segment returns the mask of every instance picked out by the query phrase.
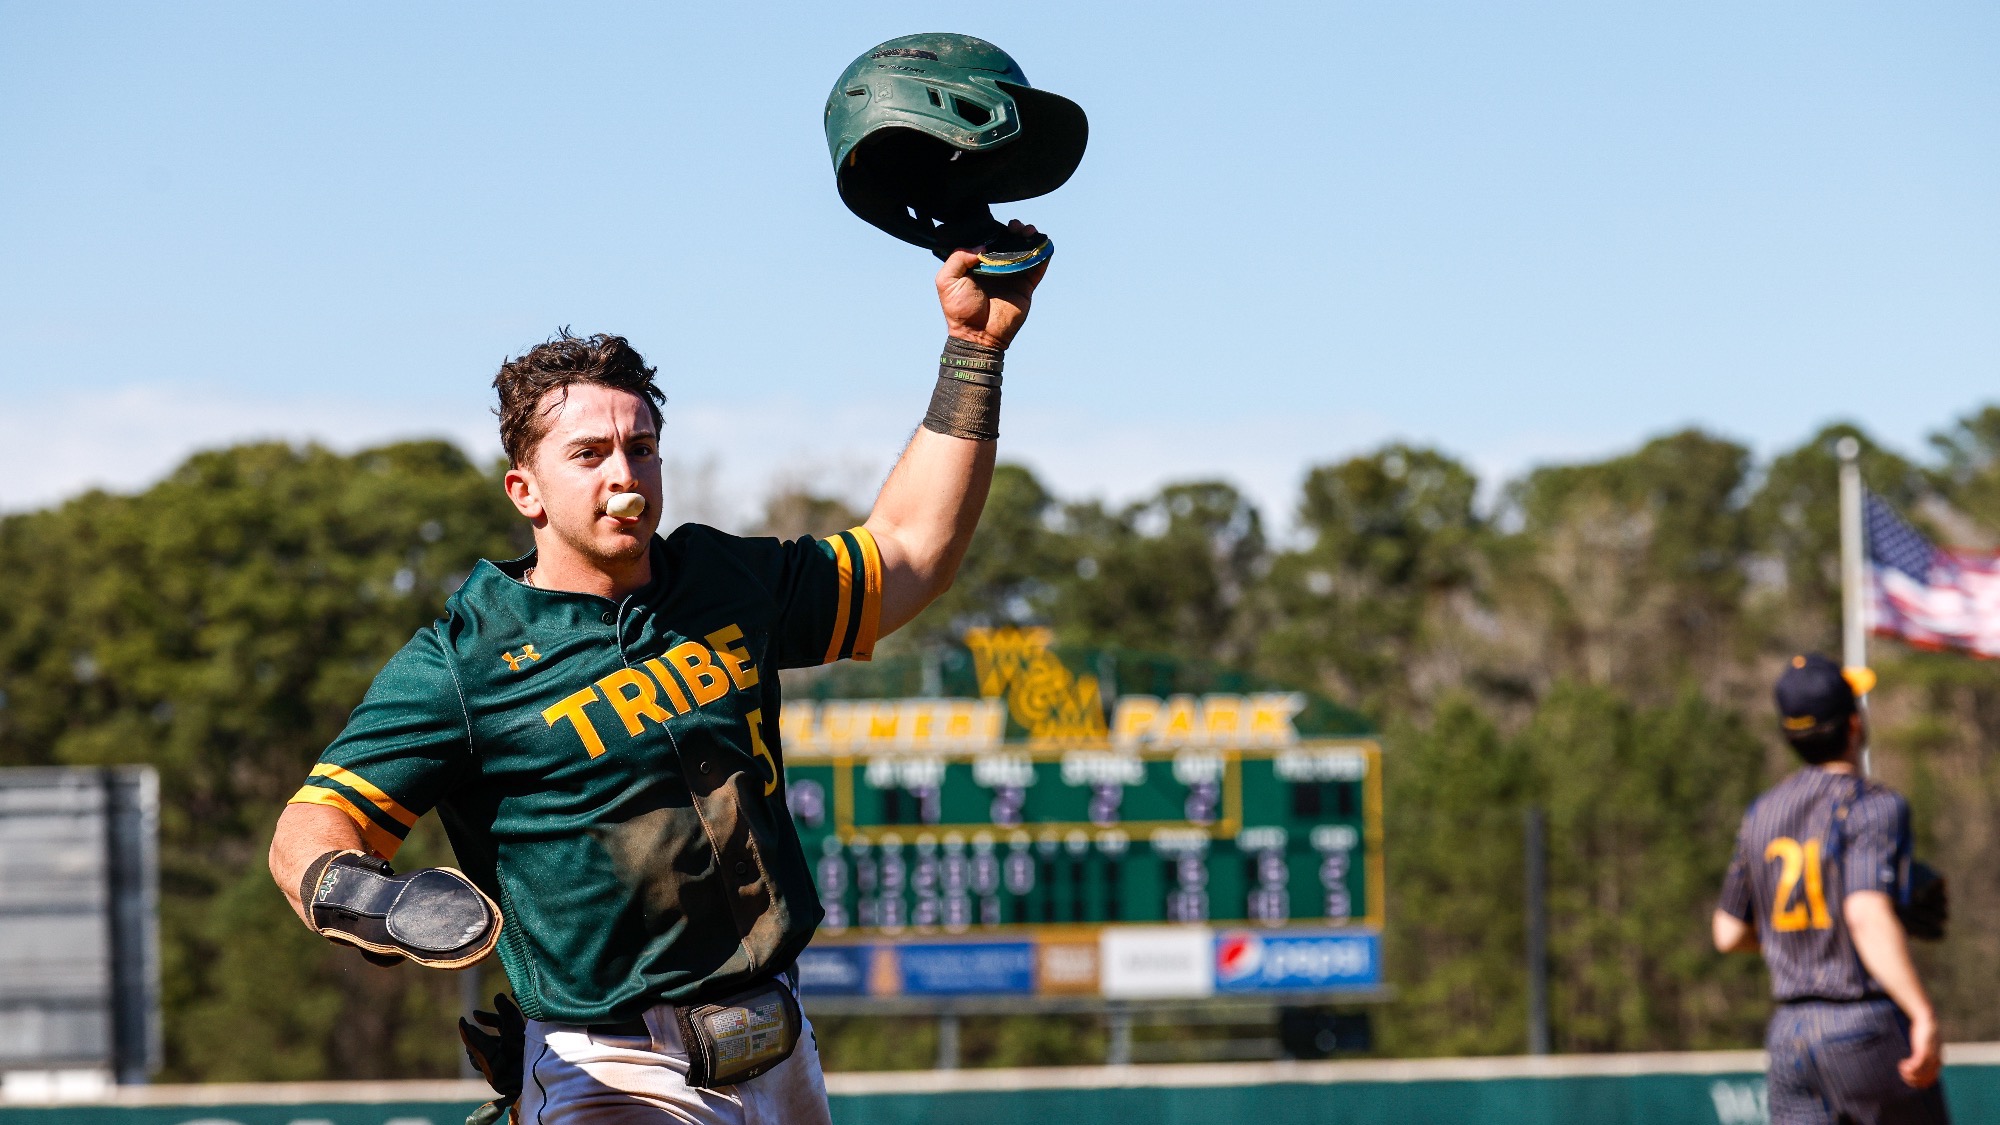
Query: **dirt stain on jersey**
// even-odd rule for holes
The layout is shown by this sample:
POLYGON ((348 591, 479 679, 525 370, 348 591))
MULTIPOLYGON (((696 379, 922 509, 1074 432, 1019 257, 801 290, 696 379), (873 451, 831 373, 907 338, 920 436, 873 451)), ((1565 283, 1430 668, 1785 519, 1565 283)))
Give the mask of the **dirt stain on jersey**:
POLYGON ((714 854, 696 812, 688 806, 653 809, 619 823, 593 829, 592 833, 611 858, 615 874, 633 893, 644 914, 649 932, 661 933, 687 916, 685 893, 690 884, 714 878, 714 854))

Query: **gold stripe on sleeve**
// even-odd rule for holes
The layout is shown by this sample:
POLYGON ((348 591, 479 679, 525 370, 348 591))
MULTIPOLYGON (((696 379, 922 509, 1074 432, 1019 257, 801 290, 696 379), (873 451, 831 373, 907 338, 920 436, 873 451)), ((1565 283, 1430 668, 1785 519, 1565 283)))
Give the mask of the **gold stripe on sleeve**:
POLYGON ((853 563, 844 540, 835 534, 826 540, 834 549, 838 571, 838 585, 836 603, 836 614, 828 648, 823 663, 831 663, 841 658, 843 641, 848 628, 853 575, 853 563))
POLYGON ((872 657, 872 649, 879 635, 883 588, 883 566, 878 544, 866 527, 855 527, 851 532, 861 547, 864 575, 863 609, 860 625, 851 658, 858 661, 869 661, 872 657))
POLYGON ((379 788, 364 778, 337 765, 321 763, 313 767, 312 776, 326 777, 354 791, 369 801, 386 814, 406 827, 414 827, 418 817, 404 808, 379 788))
POLYGON ((375 822, 343 795, 331 789, 308 784, 294 795, 287 804, 320 804, 343 811, 359 826, 362 837, 370 850, 385 860, 392 860, 402 844, 401 840, 375 822))

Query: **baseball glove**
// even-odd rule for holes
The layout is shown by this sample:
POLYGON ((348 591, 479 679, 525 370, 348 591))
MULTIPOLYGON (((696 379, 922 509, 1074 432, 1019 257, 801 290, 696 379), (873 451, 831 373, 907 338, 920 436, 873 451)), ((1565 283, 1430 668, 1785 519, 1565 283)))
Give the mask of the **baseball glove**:
POLYGON ((1944 939, 1949 914, 1949 905, 1946 880, 1942 875, 1925 863, 1912 861, 1910 869, 1910 889, 1907 903, 1899 906, 1897 912, 1908 935, 1917 940, 1936 941, 1944 939))

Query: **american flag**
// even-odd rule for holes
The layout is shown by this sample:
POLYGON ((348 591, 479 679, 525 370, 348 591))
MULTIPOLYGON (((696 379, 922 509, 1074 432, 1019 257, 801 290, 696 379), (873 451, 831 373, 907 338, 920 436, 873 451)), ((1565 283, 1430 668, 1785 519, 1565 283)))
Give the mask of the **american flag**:
POLYGON ((1986 657, 2000 657, 2000 554, 1937 547, 1903 520, 1884 502, 1872 495, 1865 497, 1865 529, 1869 599, 1869 620, 1872 631, 1901 638, 1920 647, 1964 649, 1986 657))

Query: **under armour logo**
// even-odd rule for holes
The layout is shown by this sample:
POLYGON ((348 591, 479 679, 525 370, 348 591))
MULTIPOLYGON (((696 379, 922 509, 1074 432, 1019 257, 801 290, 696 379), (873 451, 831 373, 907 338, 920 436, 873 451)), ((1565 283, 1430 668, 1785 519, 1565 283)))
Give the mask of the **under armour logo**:
POLYGON ((541 656, 532 644, 523 645, 522 652, 518 656, 512 652, 503 652, 503 658, 507 663, 511 671, 520 671, 524 661, 531 662, 540 660, 541 656))

